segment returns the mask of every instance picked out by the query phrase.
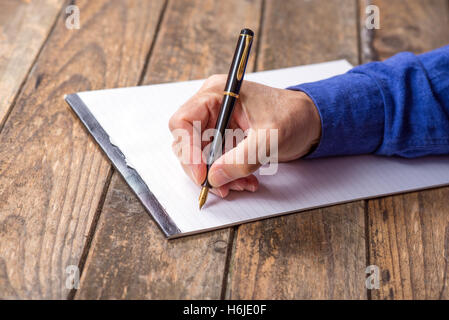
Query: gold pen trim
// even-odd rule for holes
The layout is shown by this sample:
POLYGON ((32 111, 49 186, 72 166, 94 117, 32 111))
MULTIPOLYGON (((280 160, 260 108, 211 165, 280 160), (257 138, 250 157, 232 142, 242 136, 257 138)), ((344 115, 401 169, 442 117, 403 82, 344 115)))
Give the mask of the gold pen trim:
POLYGON ((247 58, 249 52, 249 48, 252 40, 252 36, 242 34, 240 35, 245 37, 245 46, 238 69, 237 74, 237 80, 239 80, 240 81, 243 77, 243 75, 247 58))
POLYGON ((239 98, 239 95, 232 92, 226 91, 224 91, 224 95, 228 95, 237 99, 239 98))

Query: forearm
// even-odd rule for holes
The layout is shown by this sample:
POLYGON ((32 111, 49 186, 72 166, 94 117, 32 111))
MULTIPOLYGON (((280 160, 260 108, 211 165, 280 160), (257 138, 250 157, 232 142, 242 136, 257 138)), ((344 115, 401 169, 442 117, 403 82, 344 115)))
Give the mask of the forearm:
POLYGON ((295 86, 290 89, 303 91, 312 98, 320 114, 322 125, 322 131, 320 143, 310 157, 317 157, 371 153, 391 156, 416 157, 433 154, 449 154, 449 45, 438 50, 419 56, 408 53, 402 53, 383 62, 376 62, 357 67, 346 74, 318 82, 295 86))

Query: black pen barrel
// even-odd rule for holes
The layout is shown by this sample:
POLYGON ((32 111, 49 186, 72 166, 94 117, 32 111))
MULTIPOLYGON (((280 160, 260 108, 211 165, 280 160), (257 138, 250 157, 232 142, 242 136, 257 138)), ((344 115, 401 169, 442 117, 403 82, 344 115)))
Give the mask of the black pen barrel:
MULTIPOLYGON (((254 35, 253 31, 247 29, 243 29, 240 34, 229 72, 226 84, 224 91, 224 95, 220 111, 217 119, 216 130, 211 146, 207 164, 207 172, 212 164, 222 153, 225 140, 225 131, 228 126, 230 120, 237 100, 239 96, 240 89, 242 84, 251 48, 254 35)), ((207 176, 202 186, 210 188, 207 176)))
POLYGON ((235 52, 231 65, 228 76, 227 82, 225 88, 225 92, 234 93, 238 95, 242 84, 245 72, 254 34, 251 30, 247 29, 243 29, 240 34, 237 44, 235 52))

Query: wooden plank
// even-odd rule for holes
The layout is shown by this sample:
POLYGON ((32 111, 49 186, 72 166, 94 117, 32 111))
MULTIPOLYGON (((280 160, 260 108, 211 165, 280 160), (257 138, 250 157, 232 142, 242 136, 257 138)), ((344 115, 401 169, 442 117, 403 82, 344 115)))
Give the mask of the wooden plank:
POLYGON ((449 210, 447 206, 447 199, 449 199, 449 188, 438 188, 440 189, 412 193, 369 201, 369 237, 370 263, 379 267, 381 277, 379 290, 372 290, 371 295, 373 299, 448 299, 449 295, 447 275, 448 271, 449 247, 449 210))
POLYGON ((57 0, 42 0, 30 1, 2 0, 0 3, 0 129, 1 129, 14 100, 39 51, 51 29, 60 10, 65 1, 57 0))
POLYGON ((63 100, 63 94, 85 90, 138 84, 163 5, 163 1, 76 1, 81 13, 81 30, 68 30, 65 26, 65 14, 61 16, 36 65, 33 69, 8 119, 0 136, 0 298, 32 298, 59 299, 67 297, 69 291, 66 287, 66 268, 70 265, 79 265, 108 175, 111 169, 106 159, 63 100))
POLYGON ((365 252, 363 202, 356 202, 347 205, 343 205, 286 216, 241 226, 238 230, 230 268, 227 298, 238 299, 364 299, 366 292, 364 285, 365 252))
MULTIPOLYGON (((448 271, 449 245, 449 211, 447 204, 449 188, 441 188, 368 201, 369 264, 379 266, 381 277, 379 290, 373 290, 369 293, 373 299, 449 299, 447 275, 448 271)), ((379 7, 381 18, 381 29, 373 32, 372 43, 361 43, 364 47, 373 49, 371 56, 382 60, 402 51, 421 53, 449 43, 449 3, 445 0, 380 0, 371 2, 379 7)), ((366 3, 361 3, 362 23, 364 19, 363 7, 366 3)))
MULTIPOLYGON (((143 298, 160 299, 200 298, 217 299, 221 296, 229 240, 232 236, 232 230, 228 229, 170 241, 166 240, 121 178, 114 174, 92 246, 81 282, 81 288, 76 294, 76 299, 91 298, 109 299, 114 298, 139 299, 143 298)), ((246 1, 234 0, 222 1, 204 0, 188 1, 169 1, 145 77, 145 83, 154 83, 202 78, 215 73, 227 73, 239 31, 244 27, 252 28, 258 35, 258 24, 260 19, 261 1, 246 1)), ((249 69, 254 69, 254 56, 250 62, 249 69)))
MULTIPOLYGON (((360 201, 354 203, 300 213, 244 225, 239 227, 236 235, 229 273, 226 297, 240 299, 366 299, 365 280, 365 268, 366 258, 364 232, 364 203, 360 201)), ((341 58, 345 58, 356 64, 358 59, 357 20, 357 9, 354 1, 267 1, 263 25, 261 52, 258 62, 258 69, 270 69, 324 61, 341 58)))
POLYGON ((370 2, 378 6, 380 11, 380 30, 374 30, 373 47, 375 51, 375 55, 379 60, 383 60, 399 52, 406 51, 410 51, 419 54, 439 47, 448 44, 449 40, 449 19, 448 15, 449 9, 449 2, 445 0, 376 0, 370 2))
POLYGON ((257 70, 294 66, 301 64, 317 63, 337 59, 346 59, 353 64, 358 64, 358 56, 357 35, 355 15, 355 5, 350 1, 342 0, 330 2, 321 0, 317 1, 300 0, 296 1, 291 0, 278 2, 271 0, 267 0, 264 21, 260 56, 258 60, 257 70))

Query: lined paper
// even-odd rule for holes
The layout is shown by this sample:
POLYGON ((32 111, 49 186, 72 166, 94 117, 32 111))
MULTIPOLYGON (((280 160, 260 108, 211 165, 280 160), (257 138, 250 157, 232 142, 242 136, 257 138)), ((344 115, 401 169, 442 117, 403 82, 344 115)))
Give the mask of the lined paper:
MULTIPOLYGON (((198 197, 200 188, 188 179, 171 149, 172 137, 168 129, 169 118, 179 107, 199 89, 204 80, 86 92, 78 94, 90 111, 110 137, 111 143, 117 146, 125 156, 128 166, 135 169, 183 234, 195 233, 288 213, 340 203, 449 184, 449 157, 432 157, 409 160, 397 158, 376 157, 370 155, 296 161, 279 165, 277 174, 272 176, 258 176, 260 184, 259 190, 255 193, 243 192, 232 192, 228 198, 222 199, 210 193, 206 206, 200 212, 198 208, 198 197)), ((320 64, 247 74, 245 79, 280 88, 322 79, 346 72, 352 67, 347 61, 342 60, 320 64)))

